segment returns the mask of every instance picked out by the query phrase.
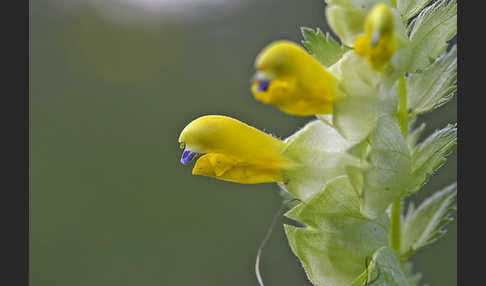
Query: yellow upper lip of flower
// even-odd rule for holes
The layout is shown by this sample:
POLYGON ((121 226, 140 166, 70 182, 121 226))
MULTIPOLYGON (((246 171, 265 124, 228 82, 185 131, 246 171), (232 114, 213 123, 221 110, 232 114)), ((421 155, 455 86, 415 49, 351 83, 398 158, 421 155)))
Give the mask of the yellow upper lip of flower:
POLYGON ((252 80, 251 90, 255 98, 265 103, 273 105, 277 107, 288 114, 304 116, 327 113, 332 113, 332 103, 337 94, 338 80, 329 72, 312 56, 302 47, 290 41, 277 41, 270 44, 259 53, 255 60, 255 65, 256 72, 252 80))
MULTIPOLYGON (((262 154, 261 150, 271 150, 275 153, 279 150, 283 149, 285 143, 261 131, 238 120, 226 116, 218 115, 207 115, 198 118, 188 124, 180 134, 178 141, 185 144, 187 148, 195 152, 202 153, 227 153, 242 157, 268 157, 268 154, 262 154)), ((279 154, 271 154, 273 156, 279 154)))

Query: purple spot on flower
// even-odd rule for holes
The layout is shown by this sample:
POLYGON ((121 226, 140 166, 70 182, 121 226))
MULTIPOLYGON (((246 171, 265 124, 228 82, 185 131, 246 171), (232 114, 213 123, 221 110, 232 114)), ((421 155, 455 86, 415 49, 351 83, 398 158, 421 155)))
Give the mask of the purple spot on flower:
POLYGON ((193 152, 189 150, 185 150, 182 155, 181 159, 181 163, 185 165, 191 162, 197 154, 196 152, 193 152))
POLYGON ((271 81, 272 80, 266 79, 262 79, 258 80, 257 92, 258 91, 260 92, 267 91, 268 88, 271 81))

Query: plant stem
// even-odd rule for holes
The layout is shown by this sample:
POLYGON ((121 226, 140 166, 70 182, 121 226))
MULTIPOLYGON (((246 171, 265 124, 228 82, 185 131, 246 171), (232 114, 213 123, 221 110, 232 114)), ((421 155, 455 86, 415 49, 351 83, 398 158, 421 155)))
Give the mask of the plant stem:
MULTIPOLYGON (((396 250, 399 255, 401 255, 401 214, 402 200, 400 199, 392 202, 391 213, 391 227, 390 234, 389 238, 391 247, 396 250)), ((398 94, 399 100, 397 113, 397 117, 404 139, 406 139, 408 135, 408 120, 407 101, 406 86, 406 82, 405 73, 398 79, 398 94)))
POLYGON ((392 0, 391 3, 391 4, 393 8, 397 8, 397 4, 396 0, 392 0))
POLYGON ((398 94, 399 100, 397 113, 397 117, 402 133, 403 137, 405 138, 407 137, 408 129, 408 120, 407 101, 406 86, 405 75, 403 75, 399 78, 398 83, 398 94))
POLYGON ((390 240, 390 244, 392 248, 396 250, 399 255, 401 255, 400 249, 401 239, 401 208, 402 202, 400 199, 393 202, 391 210, 391 221, 390 240))

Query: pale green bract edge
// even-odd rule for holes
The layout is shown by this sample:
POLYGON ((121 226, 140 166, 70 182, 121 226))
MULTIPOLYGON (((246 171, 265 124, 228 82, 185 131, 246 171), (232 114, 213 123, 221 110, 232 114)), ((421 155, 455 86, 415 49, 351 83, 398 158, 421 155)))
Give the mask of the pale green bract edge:
POLYGON ((432 243, 443 236, 447 231, 443 228, 453 220, 452 215, 456 211, 457 191, 457 186, 455 183, 435 193, 424 201, 416 210, 413 204, 410 204, 406 215, 403 220, 403 229, 401 243, 401 251, 405 259, 421 248, 432 243))
POLYGON ((409 72, 415 72, 418 70, 422 70, 431 64, 438 56, 444 52, 447 46, 447 41, 451 39, 457 32, 457 6, 456 1, 440 0, 421 11, 419 15, 414 19, 410 25, 410 37, 413 55, 411 64, 409 68, 409 72))
POLYGON ((375 251, 388 244, 388 217, 384 215, 374 220, 367 219, 360 214, 359 207, 359 198, 346 176, 341 176, 329 182, 322 191, 316 193, 310 198, 284 214, 289 218, 302 223, 306 226, 302 228, 289 225, 285 225, 285 231, 292 250, 301 262, 310 281, 317 286, 351 285, 365 270, 366 257, 371 257, 375 251))
POLYGON ((448 53, 447 51, 433 63, 421 72, 413 73, 407 78, 407 85, 408 107, 409 113, 415 116, 430 111, 443 105, 452 99, 456 90, 456 85, 454 85, 457 79, 457 48, 455 44, 448 53))
POLYGON ((324 35, 318 27, 315 32, 313 29, 305 27, 301 27, 301 31, 304 39, 302 42, 303 44, 309 51, 323 66, 328 67, 338 61, 342 56, 349 49, 341 45, 328 33, 324 35))

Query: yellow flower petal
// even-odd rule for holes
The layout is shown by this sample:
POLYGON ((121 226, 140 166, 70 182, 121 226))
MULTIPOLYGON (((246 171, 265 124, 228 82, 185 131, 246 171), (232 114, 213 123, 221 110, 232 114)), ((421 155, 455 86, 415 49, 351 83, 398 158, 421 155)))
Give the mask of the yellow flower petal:
POLYGON ((369 13, 365 21, 365 33, 356 39, 354 43, 354 49, 357 54, 365 57, 375 70, 381 70, 390 60, 394 52, 399 48, 398 39, 394 32, 393 15, 389 7, 385 4, 378 4, 369 13))
POLYGON ((277 41, 264 48, 260 54, 256 57, 255 66, 257 72, 255 79, 251 87, 251 91, 256 99, 275 106, 288 114, 304 116, 319 114, 327 114, 332 113, 332 103, 337 94, 338 80, 300 46, 292 42, 286 41, 277 41))
POLYGON ((264 164, 261 162, 255 162, 244 160, 239 160, 238 158, 228 155, 217 153, 211 153, 205 155, 198 159, 193 169, 192 174, 213 177, 222 180, 246 184, 250 184, 283 181, 280 172, 280 166, 277 164, 264 164))
POLYGON ((192 160, 195 153, 207 153, 198 159, 193 170, 193 174, 209 176, 223 180, 244 183, 276 182, 281 180, 280 173, 281 168, 286 167, 287 161, 280 155, 285 147, 285 143, 259 130, 233 118, 217 115, 209 115, 198 118, 187 125, 181 133, 178 141, 184 144, 186 149, 181 160, 185 164, 192 160))

